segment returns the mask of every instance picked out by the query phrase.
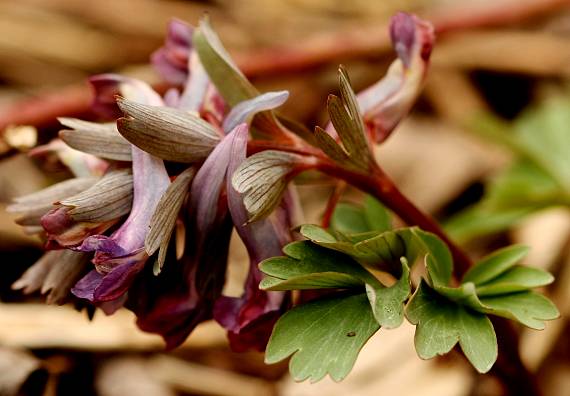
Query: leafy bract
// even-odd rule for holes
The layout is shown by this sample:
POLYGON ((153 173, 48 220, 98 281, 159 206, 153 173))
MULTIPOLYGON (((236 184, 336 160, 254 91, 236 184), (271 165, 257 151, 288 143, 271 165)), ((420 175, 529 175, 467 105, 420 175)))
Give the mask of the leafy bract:
MULTIPOLYGON (((459 287, 451 287, 444 284, 432 283, 434 291, 452 302, 482 313, 505 317, 517 321, 531 328, 540 329, 544 328, 544 320, 555 319, 558 315, 557 309, 546 297, 530 291, 530 289, 546 285, 553 281, 552 275, 540 269, 515 265, 528 253, 528 248, 520 245, 513 245, 496 251, 484 258, 468 271, 464 277, 463 282, 459 287)), ((428 266, 428 275, 430 275, 430 266, 428 266)))
POLYGON ((547 285, 553 282, 554 278, 551 274, 543 270, 536 268, 520 266, 515 266, 487 283, 477 286, 477 294, 480 296, 488 296, 511 293, 547 285))
POLYGON ((265 363, 275 363, 293 355, 289 364, 290 372, 295 380, 300 381, 308 379, 312 382, 316 382, 322 379, 328 373, 334 381, 340 381, 349 373, 353 366, 360 350, 368 340, 380 327, 372 313, 366 295, 362 294, 347 296, 339 296, 313 301, 294 308, 280 318, 275 327, 266 350, 265 363))
POLYGON ((477 370, 482 373, 489 371, 497 357, 497 340, 492 324, 486 316, 461 305, 448 300, 437 293, 423 281, 412 297, 406 308, 406 316, 411 323, 417 325, 414 341, 416 350, 419 356, 424 359, 430 359, 437 355, 442 355, 450 351, 458 341, 465 355, 477 370))
POLYGON ((349 79, 345 70, 341 67, 339 70, 339 82, 341 97, 329 95, 327 106, 331 122, 342 143, 342 147, 338 145, 333 137, 323 129, 317 127, 315 131, 315 138, 320 148, 334 161, 341 164, 346 167, 361 171, 368 171, 374 162, 359 107, 355 94, 351 87, 349 79))

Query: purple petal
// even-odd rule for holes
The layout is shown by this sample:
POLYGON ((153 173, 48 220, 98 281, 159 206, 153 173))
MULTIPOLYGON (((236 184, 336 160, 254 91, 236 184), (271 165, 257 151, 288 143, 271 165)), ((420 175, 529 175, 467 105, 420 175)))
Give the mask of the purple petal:
POLYGON ((175 347, 184 341, 197 324, 212 317, 215 302, 221 294, 225 279, 229 241, 231 235, 232 225, 227 206, 227 199, 223 193, 226 185, 226 175, 234 138, 247 133, 247 126, 243 125, 228 135, 215 148, 199 170, 192 183, 189 206, 190 224, 186 238, 186 247, 184 255, 178 265, 165 266, 159 277, 154 277, 149 272, 137 282, 131 294, 129 305, 137 316, 137 324, 142 330, 158 333, 164 338, 169 348, 175 347))
POLYGON ((83 222, 73 220, 68 212, 73 208, 63 206, 54 208, 41 217, 41 224, 47 234, 48 240, 48 247, 72 247, 81 244, 83 240, 91 235, 102 233, 118 222, 119 218, 105 222, 83 222))
POLYGON ((75 286, 71 290, 73 294, 79 298, 86 299, 92 302, 94 301, 94 294, 96 289, 100 284, 104 276, 95 270, 91 270, 91 271, 78 281, 75 286))
POLYGON ((192 51, 189 56, 189 75, 187 79, 177 107, 182 110, 199 112, 201 108, 205 98, 207 90, 210 84, 209 78, 200 61, 196 52, 192 51))
MULTIPOLYGON (((109 237, 102 235, 97 235, 86 239, 79 249, 85 251, 96 251, 93 262, 100 273, 104 274, 99 283, 93 291, 91 299, 95 301, 110 301, 120 298, 130 287, 135 277, 142 269, 148 257, 144 251, 144 241, 149 230, 150 221, 160 199, 170 183, 170 180, 162 160, 151 155, 132 145, 133 195, 133 203, 131 211, 126 221, 109 237)), ((159 106, 163 105, 162 99, 146 84, 137 80, 108 75, 99 76, 99 82, 103 81, 107 83, 113 82, 122 95, 131 100, 150 105, 159 106)))
POLYGON ((237 125, 245 122, 254 115, 259 112, 274 109, 282 105, 289 98, 289 91, 279 91, 277 92, 268 92, 251 99, 241 102, 232 108, 232 109, 225 119, 223 125, 223 130, 227 133, 234 129, 237 125))
MULTIPOLYGON (((197 221, 197 230, 199 235, 206 234, 209 229, 213 226, 217 218, 220 217, 221 209, 218 203, 221 191, 225 184, 225 177, 229 163, 234 135, 239 135, 239 132, 234 131, 229 134, 216 146, 197 173, 193 181, 190 192, 190 211, 195 214, 197 221)), ((245 129, 247 132, 247 127, 245 124, 237 128, 245 129)))
POLYGON ((127 260, 126 262, 116 267, 102 278, 101 282, 94 291, 93 296, 94 301, 98 302, 103 301, 111 301, 120 298, 128 289, 131 285, 135 277, 143 268, 145 261, 137 260, 127 260))
POLYGON ((172 19, 169 24, 164 46, 154 52, 151 56, 151 62, 163 79, 174 85, 181 85, 186 81, 188 74, 188 61, 190 52, 192 48, 192 43, 193 27, 177 19, 172 19))
POLYGON ((259 289, 258 285, 261 280, 262 275, 257 266, 260 261, 266 258, 280 255, 283 241, 279 234, 289 234, 288 224, 283 223, 274 217, 247 224, 248 215, 241 198, 231 184, 231 175, 245 159, 246 155, 248 132, 243 124, 234 129, 230 163, 228 167, 227 190, 229 210, 239 235, 247 248, 250 259, 250 270, 246 281, 244 293, 241 298, 222 297, 217 300, 214 309, 214 318, 227 330, 232 350, 241 351, 252 348, 260 351, 264 350, 275 322, 287 303, 286 294, 282 292, 266 292, 259 289))
POLYGON ((86 252, 90 252, 97 251, 102 252, 108 254, 112 256, 118 256, 125 255, 126 251, 120 246, 110 237, 103 235, 94 235, 85 239, 81 245, 82 246, 77 247, 76 250, 86 252))
POLYGON ((105 118, 115 120, 123 115, 117 106, 115 97, 119 95, 123 96, 130 100, 152 105, 159 106, 163 104, 161 97, 147 84, 139 80, 114 74, 102 74, 88 78, 94 92, 94 99, 92 105, 92 110, 97 114, 105 118))

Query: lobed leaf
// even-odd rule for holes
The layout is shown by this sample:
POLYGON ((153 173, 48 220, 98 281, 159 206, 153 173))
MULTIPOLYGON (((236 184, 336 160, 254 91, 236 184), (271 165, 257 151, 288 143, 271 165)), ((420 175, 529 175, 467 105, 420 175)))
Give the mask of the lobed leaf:
POLYGON ((403 321, 404 315, 404 303, 408 298, 411 292, 409 270, 406 259, 402 257, 401 261, 402 265, 402 274, 399 280, 393 285, 389 287, 378 287, 373 284, 366 284, 366 292, 375 318, 380 325, 388 329, 399 327, 403 321))
POLYGON ((419 358, 428 359, 448 353, 458 342, 467 358, 480 373, 488 372, 496 360, 498 351, 496 336, 490 320, 483 314, 473 311, 466 307, 448 300, 438 294, 423 281, 422 281, 406 307, 406 316, 411 323, 417 325, 414 341, 419 358))
POLYGON ((361 349, 368 340, 380 327, 374 317, 367 299, 363 294, 348 296, 341 296, 313 301, 294 308, 282 316, 276 324, 266 349, 265 362, 269 364, 278 362, 293 354, 289 364, 291 374, 296 381, 303 381, 307 379, 314 383, 322 379, 328 374, 334 381, 340 381, 346 377, 352 368, 361 349))
POLYGON ((530 289, 547 285, 553 282, 554 278, 549 272, 536 268, 520 266, 515 266, 488 282, 477 286, 477 293, 480 297, 512 293, 530 289))
POLYGON ((468 271, 464 276, 462 282, 472 282, 479 285, 489 281, 503 273, 514 266, 518 262, 528 254, 529 249, 527 246, 519 245, 513 245, 498 250, 492 253, 481 260, 468 271))
POLYGON ((504 317, 518 321, 524 325, 534 329, 542 330, 545 326, 544 321, 558 318, 560 314, 555 305, 547 298, 540 294, 529 291, 514 293, 504 295, 489 297, 483 297, 480 299, 486 313, 504 317))
POLYGON ((362 287, 366 282, 377 287, 381 287, 379 281, 359 264, 348 256, 320 247, 308 241, 299 241, 287 245, 283 250, 288 257, 275 257, 264 260, 259 266, 260 270, 270 276, 263 279, 259 287, 265 290, 291 290, 333 288, 355 288, 362 287))

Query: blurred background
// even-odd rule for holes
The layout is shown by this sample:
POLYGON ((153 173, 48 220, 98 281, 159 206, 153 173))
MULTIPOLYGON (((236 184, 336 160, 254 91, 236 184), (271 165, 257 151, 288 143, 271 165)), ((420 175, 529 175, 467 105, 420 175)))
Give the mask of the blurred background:
MULTIPOLYGON (((388 394, 425 396, 500 395, 504 392, 494 377, 477 375, 455 351, 443 359, 420 361, 413 348, 413 327, 407 324, 395 330, 381 331, 366 345, 349 377, 338 385, 327 379, 315 384, 296 384, 288 377, 286 363, 266 367, 260 353, 235 354, 228 349, 224 331, 214 323, 203 323, 179 349, 165 353, 160 337, 139 332, 129 311, 121 311, 109 318, 97 311, 92 321, 69 306, 45 306, 40 295, 25 296, 10 285, 41 255, 41 240, 26 236, 4 208, 15 196, 30 193, 68 176, 64 169, 28 158, 26 151, 55 137, 59 129, 56 116, 89 117, 91 94, 85 80, 90 75, 110 71, 136 76, 160 87, 161 83, 147 63, 149 54, 161 45, 168 20, 174 16, 194 24, 205 12, 239 65, 261 91, 287 89, 292 93, 282 112, 312 128, 326 123, 325 98, 336 89, 336 68, 341 63, 346 66, 357 91, 380 79, 395 56, 388 40, 387 28, 390 16, 400 10, 415 12, 433 23, 438 36, 425 89, 411 116, 377 152, 380 163, 412 201, 441 220, 453 238, 477 258, 508 243, 525 243, 533 248, 525 262, 552 271, 558 280, 544 291, 557 305, 563 316, 541 332, 520 328, 520 347, 523 360, 536 375, 545 395, 570 395, 570 104, 570 2, 558 0, 241 0, 183 1, 161 0, 0 0, 0 395, 283 395, 367 395, 388 394)), ((297 182, 306 222, 319 222, 334 183, 326 178, 304 177, 297 182)), ((232 245, 228 291, 237 294, 245 274, 246 254, 236 242, 232 245)), ((348 191, 345 199, 360 199, 357 193, 348 191)))

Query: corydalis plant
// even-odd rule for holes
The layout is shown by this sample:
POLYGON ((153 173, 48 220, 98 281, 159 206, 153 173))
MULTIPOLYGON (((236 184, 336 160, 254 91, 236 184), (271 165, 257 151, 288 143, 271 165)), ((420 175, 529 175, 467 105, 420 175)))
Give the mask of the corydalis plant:
POLYGON ((327 105, 331 124, 312 133, 281 119, 273 110, 289 98, 286 91, 260 94, 239 70, 206 20, 195 29, 177 20, 171 23, 165 45, 151 59, 164 79, 175 85, 161 97, 143 82, 114 75, 103 75, 90 79, 95 91, 94 112, 117 121, 101 124, 65 119, 61 123, 72 129, 60 132, 61 139, 73 148, 105 159, 106 172, 70 180, 28 197, 20 198, 10 209, 23 214, 21 223, 42 227, 51 249, 67 249, 76 260, 91 261, 92 265, 66 277, 52 275, 53 271, 69 274, 61 261, 68 257, 51 250, 14 285, 28 291, 54 289, 54 280, 63 278, 57 296, 71 292, 110 313, 124 305, 135 312, 140 329, 161 334, 170 348, 182 343, 198 323, 213 318, 226 328, 233 349, 266 349, 266 362, 276 362, 293 354, 289 368, 296 379, 317 381, 328 374, 337 381, 347 376, 362 346, 378 329, 399 327, 405 317, 416 326, 416 350, 423 359, 446 353, 457 343, 479 372, 489 371, 497 356, 496 335, 487 315, 505 316, 537 329, 558 313, 546 298, 529 290, 553 281, 548 273, 515 265, 526 251, 518 246, 494 253, 470 269, 470 258, 450 241, 433 220, 420 211, 400 193, 373 157, 374 146, 386 140, 413 105, 425 78, 434 37, 431 24, 401 12, 392 19, 390 33, 397 57, 385 78, 357 95, 353 91, 346 70, 339 69, 340 97, 330 95, 327 105), (391 230, 389 211, 372 199, 362 208, 339 205, 328 229, 308 224, 297 229, 306 240, 292 242, 296 208, 295 190, 288 182, 305 170, 317 170, 343 180, 374 196, 412 227, 391 230), (247 249, 251 261, 242 297, 223 296, 230 235, 234 227, 247 249), (291 304, 290 290, 332 289, 331 293, 297 305, 285 313, 291 304), (410 283, 410 269, 417 261, 426 264, 425 278, 418 285, 410 283), (379 270, 395 280, 386 285, 375 275, 379 270))

